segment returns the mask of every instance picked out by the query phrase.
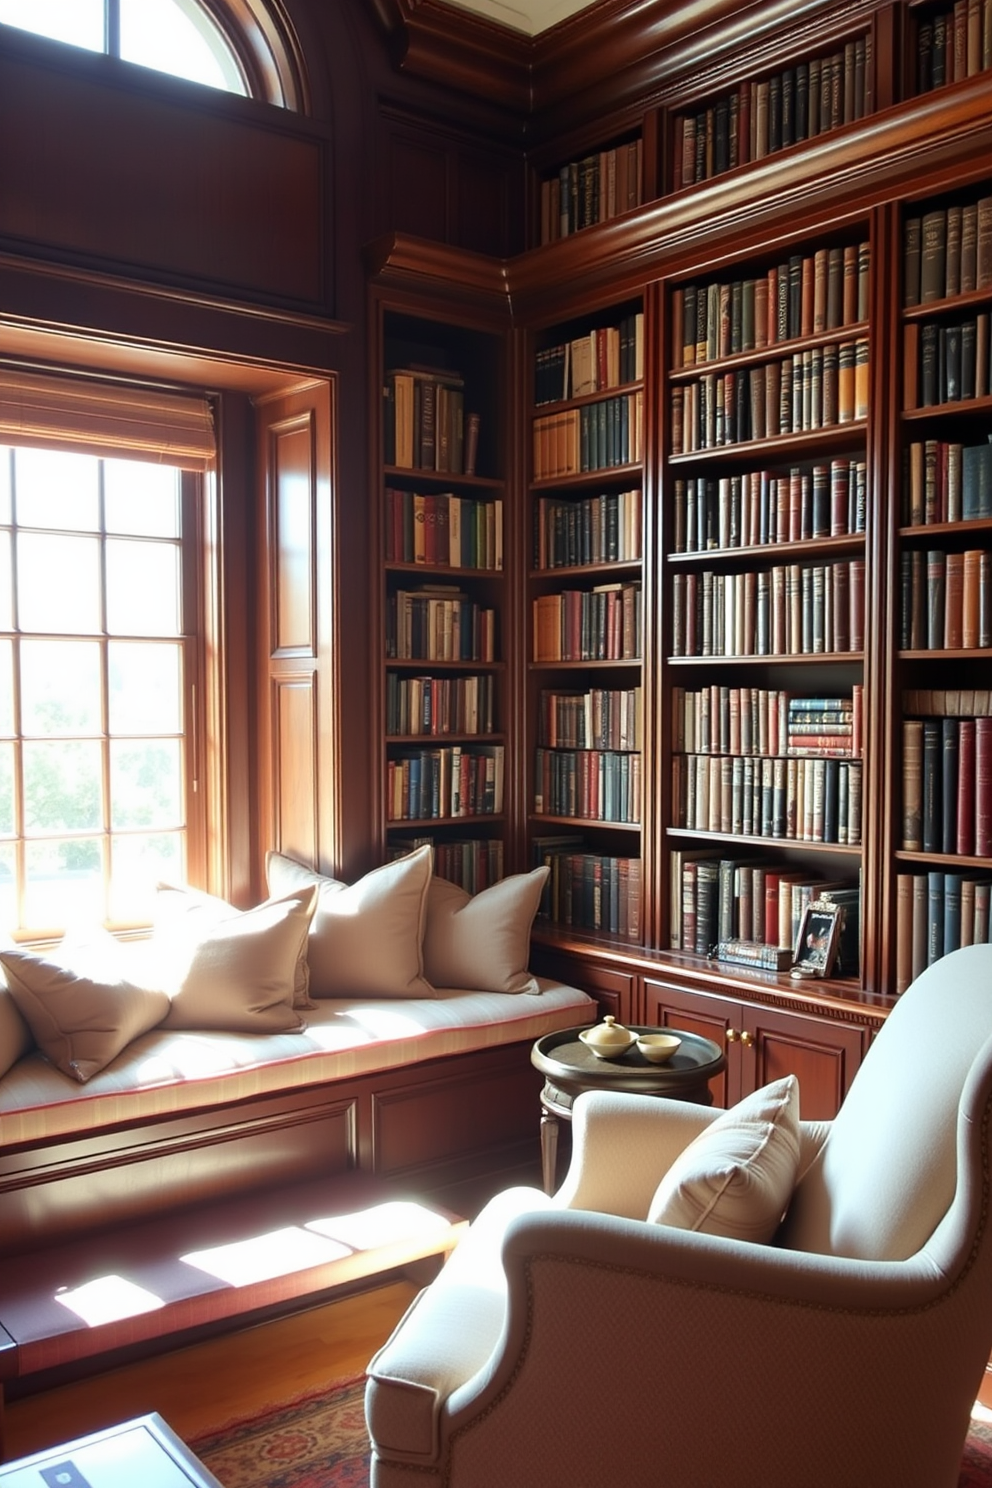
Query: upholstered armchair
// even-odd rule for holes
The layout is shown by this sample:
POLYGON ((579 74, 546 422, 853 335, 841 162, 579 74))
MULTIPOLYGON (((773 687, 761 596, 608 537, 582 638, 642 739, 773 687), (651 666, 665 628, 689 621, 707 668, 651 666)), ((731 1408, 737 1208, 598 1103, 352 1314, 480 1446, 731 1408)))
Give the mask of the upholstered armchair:
POLYGON ((420 1295, 369 1368, 365 1409, 373 1448, 372 1488, 525 1488, 552 1483, 591 1488, 955 1488, 973 1401, 992 1347, 992 1237, 989 1226, 992 1083, 992 945, 961 949, 933 965, 903 994, 870 1049, 834 1122, 794 1122, 793 1090, 775 1088, 773 1109, 759 1110, 736 1165, 726 1157, 736 1121, 712 1109, 642 1096, 587 1094, 575 1102, 572 1164, 557 1195, 521 1188, 504 1192, 482 1211, 436 1280, 420 1295), (733 1228, 765 1223, 749 1206, 770 1201, 755 1173, 772 1147, 777 1153, 770 1189, 788 1177, 791 1191, 776 1203, 772 1239, 732 1239, 733 1228), (709 1172, 706 1149, 717 1121, 729 1128, 709 1172))

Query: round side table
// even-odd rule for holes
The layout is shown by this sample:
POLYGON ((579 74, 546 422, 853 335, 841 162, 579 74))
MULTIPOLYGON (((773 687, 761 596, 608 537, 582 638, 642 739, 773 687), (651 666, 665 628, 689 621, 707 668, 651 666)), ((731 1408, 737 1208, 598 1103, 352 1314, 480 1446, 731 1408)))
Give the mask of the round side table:
POLYGON ((588 1090, 610 1090, 687 1100, 706 1105, 713 1103, 708 1082, 725 1069, 725 1053, 715 1042, 680 1029, 631 1027, 633 1033, 671 1032, 683 1041, 671 1060, 662 1065, 650 1063, 634 1045, 617 1059, 600 1059, 579 1039, 580 1028, 562 1029, 542 1037, 532 1047, 531 1062, 544 1076, 545 1082, 541 1094, 541 1145, 543 1185, 547 1194, 553 1192, 556 1178, 559 1119, 571 1120, 572 1103, 577 1095, 588 1090))

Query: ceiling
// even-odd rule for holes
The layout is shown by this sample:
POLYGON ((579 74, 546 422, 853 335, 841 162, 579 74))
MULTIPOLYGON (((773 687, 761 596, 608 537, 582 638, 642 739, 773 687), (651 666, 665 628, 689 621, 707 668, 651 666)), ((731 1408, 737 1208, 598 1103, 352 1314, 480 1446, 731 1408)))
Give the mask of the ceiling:
POLYGON ((529 36, 535 36, 582 10, 587 8, 596 0, 448 0, 454 5, 529 36))

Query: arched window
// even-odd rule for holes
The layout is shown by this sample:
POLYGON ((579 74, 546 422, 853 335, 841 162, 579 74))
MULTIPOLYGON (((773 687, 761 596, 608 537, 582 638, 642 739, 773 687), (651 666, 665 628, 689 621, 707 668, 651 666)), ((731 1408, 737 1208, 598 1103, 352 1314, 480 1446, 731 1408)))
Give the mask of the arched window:
POLYGON ((306 104, 299 61, 289 29, 265 0, 0 0, 0 22, 46 37, 229 92, 258 98, 303 112, 306 104))

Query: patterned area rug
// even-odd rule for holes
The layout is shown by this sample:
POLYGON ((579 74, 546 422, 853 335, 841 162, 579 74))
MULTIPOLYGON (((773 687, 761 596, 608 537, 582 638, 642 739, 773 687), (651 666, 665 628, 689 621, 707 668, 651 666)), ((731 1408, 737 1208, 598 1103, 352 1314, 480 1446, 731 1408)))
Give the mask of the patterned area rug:
POLYGON ((364 1376, 357 1376, 274 1407, 251 1420, 238 1421, 189 1443, 193 1451, 211 1470, 225 1488, 369 1488, 368 1445, 364 1415, 364 1376))
MULTIPOLYGON (((368 1488, 368 1448, 363 1409, 364 1377, 357 1377, 275 1407, 255 1419, 234 1423, 189 1443, 196 1454, 211 1470, 225 1488, 368 1488)), ((989 1421, 975 1421, 966 1446, 958 1488, 992 1488, 992 1416, 989 1421)))

